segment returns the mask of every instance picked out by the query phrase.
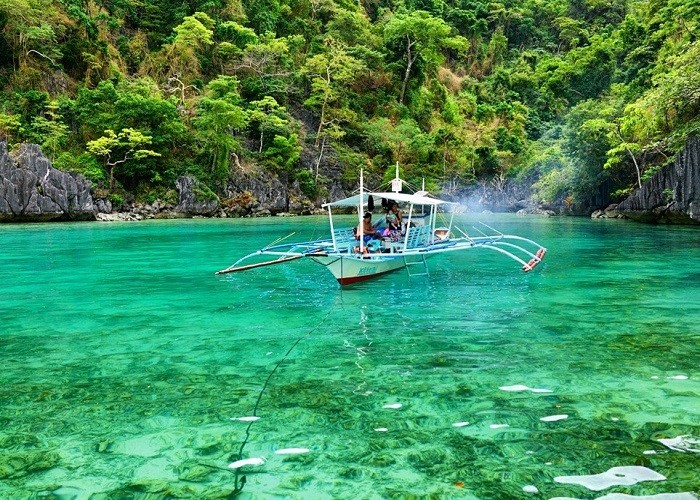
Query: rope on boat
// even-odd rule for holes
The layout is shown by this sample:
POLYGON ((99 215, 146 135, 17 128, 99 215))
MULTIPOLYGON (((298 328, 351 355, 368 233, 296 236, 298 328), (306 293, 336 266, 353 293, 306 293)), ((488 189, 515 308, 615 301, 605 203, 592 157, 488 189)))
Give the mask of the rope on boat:
MULTIPOLYGON (((281 365, 289 356, 299 343, 308 337, 320 327, 328 318, 333 310, 329 310, 329 312, 313 327, 307 332, 299 337, 291 346, 282 358, 277 362, 265 381, 258 395, 253 411, 252 415, 256 416, 264 393, 272 377, 281 365)), ((246 475, 240 476, 240 470, 238 467, 234 472, 235 476, 234 489, 229 498, 236 498, 241 492, 246 482, 246 475)), ((250 431, 254 421, 251 421, 248 425, 245 432, 245 438, 241 444, 236 460, 242 459, 244 449, 250 437, 250 431)))
POLYGON ((297 233, 296 232, 292 232, 286 236, 278 238, 279 239, 275 240, 266 246, 266 248, 268 248, 276 245, 280 242, 281 242, 297 233))
POLYGON ((461 233, 463 237, 464 237, 470 241, 473 245, 473 239, 464 231, 459 227, 455 225, 454 228, 455 229, 461 233))

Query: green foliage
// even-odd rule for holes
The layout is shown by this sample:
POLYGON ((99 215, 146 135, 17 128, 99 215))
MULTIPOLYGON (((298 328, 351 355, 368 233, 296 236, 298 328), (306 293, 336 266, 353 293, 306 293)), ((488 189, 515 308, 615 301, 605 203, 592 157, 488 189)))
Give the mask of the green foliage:
POLYGON ((247 116, 241 105, 242 101, 238 91, 238 81, 233 77, 222 76, 210 82, 205 91, 205 96, 199 102, 196 116, 193 121, 197 134, 196 138, 200 148, 200 154, 210 159, 209 178, 215 185, 220 186, 225 182, 230 171, 231 155, 236 153, 240 148, 240 143, 235 134, 247 126, 247 116))
POLYGON ((298 143, 298 138, 294 133, 288 137, 277 135, 273 138, 272 145, 264 151, 264 157, 272 166, 278 170, 286 173, 292 180, 296 178, 295 169, 297 163, 300 157, 301 148, 298 143))
POLYGON ((290 118, 285 108, 280 106, 273 97, 267 96, 261 100, 250 102, 251 107, 248 111, 248 124, 259 133, 259 146, 258 153, 262 153, 266 145, 270 145, 265 143, 278 135, 284 135, 289 128, 290 124, 290 118))
POLYGON ((300 186, 309 197, 324 191, 323 159, 334 158, 340 163, 342 180, 353 183, 360 166, 378 180, 398 160, 407 178, 452 190, 478 180, 502 183, 509 177, 537 180, 534 187, 543 202, 571 199, 583 203, 639 185, 677 152, 689 136, 700 133, 700 5, 682 0, 619 2, 573 0, 488 2, 481 0, 376 2, 276 0, 196 0, 180 3, 163 0, 124 0, 94 3, 75 0, 0 0, 0 138, 9 142, 36 141, 59 166, 83 173, 100 186, 108 181, 138 193, 168 192, 177 176, 189 171, 222 194, 232 170, 250 163, 300 186))
POLYGON ((90 181, 96 186, 103 186, 107 180, 104 168, 92 154, 86 153, 77 154, 73 152, 67 151, 59 154, 53 161, 54 167, 60 170, 80 174, 90 181))
POLYGON ((87 150, 92 154, 98 157, 102 157, 109 174, 109 188, 113 188, 115 177, 115 171, 117 167, 126 175, 139 171, 131 165, 138 165, 139 161, 147 158, 160 156, 160 154, 151 150, 141 147, 151 144, 152 138, 135 129, 123 128, 118 134, 110 129, 105 130, 103 136, 86 144, 87 150))
POLYGON ((315 199, 317 192, 317 186, 313 174, 309 171, 304 169, 297 172, 295 179, 299 184, 301 190, 305 195, 311 199, 315 199))
POLYGON ((19 136, 21 131, 22 125, 20 115, 14 114, 0 114, 0 140, 6 141, 8 144, 12 144, 15 138, 19 136))
POLYGON ((439 67, 445 60, 447 51, 459 53, 465 52, 469 46, 469 42, 461 36, 453 33, 453 29, 441 19, 434 17, 428 12, 418 10, 410 13, 399 13, 391 17, 384 27, 384 40, 388 48, 394 52, 394 56, 397 60, 392 64, 400 73, 401 88, 398 103, 403 104, 408 87, 409 81, 417 81, 419 85, 426 77, 434 75, 439 67))
POLYGON ((107 199, 111 202, 114 209, 118 210, 122 208, 125 202, 125 197, 118 193, 110 193, 107 199))
POLYGON ((534 144, 528 152, 530 169, 522 173, 523 177, 527 177, 533 170, 538 173, 538 180, 532 185, 535 199, 546 204, 555 204, 564 200, 574 192, 575 169, 569 158, 562 149, 562 145, 556 136, 549 136, 534 144))
POLYGON ((302 72, 311 79, 311 86, 310 95, 303 104, 319 112, 320 117, 315 140, 317 146, 326 138, 337 141, 343 137, 344 132, 341 126, 354 121, 355 114, 349 107, 348 96, 345 90, 354 80, 359 72, 365 69, 362 62, 350 55, 343 44, 328 36, 324 42, 329 49, 325 52, 309 58, 302 72))

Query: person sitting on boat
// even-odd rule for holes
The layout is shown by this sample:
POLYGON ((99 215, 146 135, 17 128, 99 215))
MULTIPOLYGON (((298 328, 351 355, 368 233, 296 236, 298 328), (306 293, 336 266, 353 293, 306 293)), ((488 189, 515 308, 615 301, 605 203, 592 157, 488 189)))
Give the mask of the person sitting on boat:
POLYGON ((398 218, 395 210, 398 210, 394 204, 394 207, 390 207, 386 215, 387 228, 392 231, 396 230, 400 230, 400 221, 398 218))
POLYGON ((402 234, 404 232, 403 219, 403 215, 396 202, 392 202, 391 209, 395 215, 396 215, 398 224, 398 228, 402 234))
POLYGON ((386 217, 386 226, 382 234, 384 238, 388 238, 392 241, 398 241, 400 237, 401 231, 401 220, 397 214, 397 211, 400 215, 400 210, 399 212, 398 207, 395 202, 388 210, 386 217))
MULTIPOLYGON (((367 212, 363 215, 362 224, 362 231, 364 244, 368 242, 372 239, 380 239, 382 236, 376 229, 375 225, 372 224, 372 216, 371 212, 367 212)), ((354 230, 355 234, 355 238, 359 240, 360 228, 359 226, 354 230)))

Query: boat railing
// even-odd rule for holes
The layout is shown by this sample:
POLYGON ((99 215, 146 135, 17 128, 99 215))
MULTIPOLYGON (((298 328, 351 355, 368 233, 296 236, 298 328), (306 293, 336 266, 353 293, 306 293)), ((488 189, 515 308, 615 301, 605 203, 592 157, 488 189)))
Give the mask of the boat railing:
POLYGON ((428 225, 424 226, 416 227, 409 228, 405 246, 408 249, 416 248, 430 244, 431 231, 431 227, 428 225))
POLYGON ((336 251, 341 251, 346 250, 355 246, 358 244, 356 239, 352 228, 339 228, 333 230, 336 249, 336 251))

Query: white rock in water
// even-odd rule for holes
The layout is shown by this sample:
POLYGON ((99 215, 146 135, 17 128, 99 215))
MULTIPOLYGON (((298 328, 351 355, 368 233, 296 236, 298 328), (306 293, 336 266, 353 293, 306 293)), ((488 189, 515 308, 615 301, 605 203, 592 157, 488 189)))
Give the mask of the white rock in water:
POLYGON ((655 495, 650 495, 638 496, 621 493, 611 493, 598 498, 597 500, 697 500, 697 497, 692 493, 685 492, 681 493, 663 493, 655 495))
POLYGON ((675 438, 665 439, 659 439, 658 441, 670 449, 676 451, 683 452, 700 453, 700 439, 696 439, 692 438, 688 435, 682 435, 675 438))
POLYGON ((538 493, 539 491, 537 487, 533 485, 527 485, 522 488, 524 492, 529 493, 538 493))
POLYGON ((403 405, 400 403, 393 403, 391 404, 386 404, 382 407, 385 409, 400 409, 403 405))
POLYGON ((310 449, 306 448, 287 448, 283 449, 275 450, 275 454, 281 455, 296 454, 304 454, 310 452, 310 449))
POLYGON ((379 427, 381 428, 375 428, 374 431, 379 432, 387 432, 388 430, 388 429, 384 427, 379 427))
POLYGON ((687 380, 688 378, 687 376, 683 375, 678 375, 670 377, 669 377, 670 379, 679 380, 687 380))
POLYGON ((665 476, 645 467, 639 466, 624 466, 622 467, 614 467, 603 473, 595 475, 571 476, 563 476, 555 477, 554 481, 559 483, 576 484, 583 486, 593 491, 599 491, 617 485, 632 485, 642 481, 661 481, 666 479, 665 476))
POLYGON ((491 424, 490 427, 492 429, 496 429, 505 428, 509 427, 509 424, 491 424))
POLYGON ((261 457, 255 457, 251 458, 245 459, 235 461, 228 465, 228 468, 235 469, 248 465, 255 466, 263 465, 265 463, 265 459, 261 457))
POLYGON ((531 388, 525 385, 517 384, 518 385, 506 386, 502 386, 498 388, 504 391, 511 392, 526 391, 530 391, 534 393, 550 393, 554 391, 544 388, 531 388))
POLYGON ((260 417, 256 416, 246 416, 242 417, 234 417, 230 419, 233 420, 245 422, 251 422, 256 421, 260 419, 260 417))
POLYGON ((463 421, 461 422, 456 422, 451 425, 454 427, 458 427, 456 428, 463 427, 469 425, 469 422, 463 421))
POLYGON ((541 421, 548 422, 563 420, 568 418, 568 414, 562 414, 558 415, 553 415, 540 418, 541 421))
POLYGON ((513 385, 511 386, 503 386, 499 387, 500 390, 505 391, 511 392, 522 391, 527 391, 531 389, 527 386, 523 385, 513 385))

